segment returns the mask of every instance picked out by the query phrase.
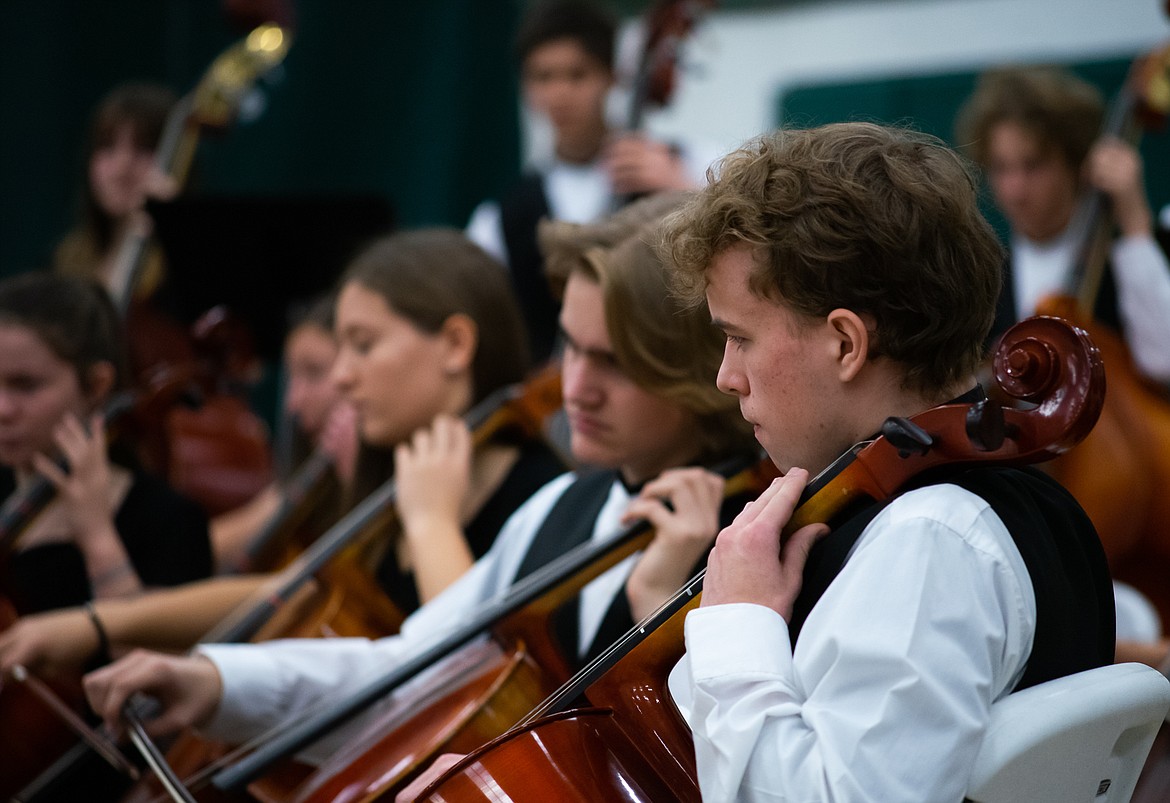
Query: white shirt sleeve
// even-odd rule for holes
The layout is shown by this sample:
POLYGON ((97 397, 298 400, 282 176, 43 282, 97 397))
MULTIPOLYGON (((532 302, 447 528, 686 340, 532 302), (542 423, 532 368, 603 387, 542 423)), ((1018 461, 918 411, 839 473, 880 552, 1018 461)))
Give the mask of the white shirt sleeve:
MULTIPOLYGON (((487 553, 462 577, 406 619, 398 635, 377 639, 287 639, 255 644, 201 646, 197 650, 217 665, 223 684, 223 693, 213 720, 201 730, 211 738, 236 743, 246 741, 298 716, 325 699, 336 699, 394 668, 467 621, 487 601, 507 590, 540 524, 573 477, 564 474, 543 487, 510 517, 487 553)), ((351 733, 360 723, 355 722, 338 731, 339 738, 351 733)))
POLYGON ((1124 237, 1116 240, 1111 252, 1111 262, 1116 279, 1120 312, 1126 331, 1126 338, 1136 366, 1148 378, 1165 383, 1170 382, 1170 264, 1153 237, 1124 237))
POLYGON ((671 675, 670 691, 694 734, 703 801, 791 801, 960 800, 994 700, 1009 692, 1023 673, 1035 628, 1035 600, 1027 570, 1004 525, 981 498, 949 484, 907 493, 883 510, 865 530, 844 567, 808 617, 793 652, 784 620, 772 610, 752 605, 723 605, 693 610, 685 624, 687 653, 671 675))
POLYGON ((465 230, 466 236, 505 266, 509 265, 506 243, 503 234, 501 209, 498 203, 494 201, 484 201, 474 209, 465 230))

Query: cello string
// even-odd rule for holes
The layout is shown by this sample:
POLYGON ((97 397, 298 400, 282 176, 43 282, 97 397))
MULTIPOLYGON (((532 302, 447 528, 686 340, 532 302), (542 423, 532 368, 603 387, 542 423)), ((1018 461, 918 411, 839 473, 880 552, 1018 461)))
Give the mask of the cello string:
MULTIPOLYGON (((287 725, 273 730, 283 730, 274 742, 213 779, 216 786, 222 789, 234 789, 262 774, 271 764, 319 740, 377 701, 386 698, 389 693, 465 644, 485 636, 491 628, 510 614, 556 589, 560 589, 570 580, 580 578, 596 568, 600 574, 604 560, 630 546, 635 538, 650 531, 650 523, 644 519, 633 523, 606 538, 585 542, 528 575, 485 604, 475 618, 445 635, 434 638, 393 669, 374 674, 367 682, 343 700, 331 704, 327 701, 310 710, 291 728, 287 725)), ((725 475, 742 473, 745 467, 759 465, 758 455, 749 462, 743 457, 729 459, 711 469, 725 475)))
POLYGON ((172 799, 181 803, 196 803, 195 799, 176 776, 169 766, 166 760, 146 731, 143 723, 134 705, 129 700, 122 710, 122 718, 129 726, 129 737, 172 799))

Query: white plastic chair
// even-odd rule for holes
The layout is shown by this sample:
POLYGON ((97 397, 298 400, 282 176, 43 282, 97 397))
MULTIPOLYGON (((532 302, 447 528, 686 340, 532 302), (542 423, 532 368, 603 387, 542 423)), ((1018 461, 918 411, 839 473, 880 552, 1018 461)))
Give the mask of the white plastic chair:
POLYGON ((1075 674, 1014 693, 993 704, 990 723, 977 757, 967 799, 979 803, 1109 803, 1129 801, 1153 741, 1170 707, 1170 681, 1158 671, 1142 664, 1130 663, 1108 666, 1075 674))

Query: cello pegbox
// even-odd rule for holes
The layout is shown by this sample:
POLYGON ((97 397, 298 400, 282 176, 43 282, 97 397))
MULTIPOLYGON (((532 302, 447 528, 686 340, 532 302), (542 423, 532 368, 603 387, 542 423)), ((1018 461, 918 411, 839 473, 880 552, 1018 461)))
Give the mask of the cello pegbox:
POLYGON ((887 441, 897 449, 899 456, 904 458, 914 455, 925 455, 933 446, 935 442, 933 437, 925 430, 908 419, 900 417, 891 417, 886 419, 881 428, 881 434, 887 441))
POLYGON ((990 452, 1000 449, 1006 437, 1007 431, 1003 409, 999 403, 989 399, 983 399, 969 406, 965 420, 965 428, 968 439, 972 446, 981 451, 990 452))

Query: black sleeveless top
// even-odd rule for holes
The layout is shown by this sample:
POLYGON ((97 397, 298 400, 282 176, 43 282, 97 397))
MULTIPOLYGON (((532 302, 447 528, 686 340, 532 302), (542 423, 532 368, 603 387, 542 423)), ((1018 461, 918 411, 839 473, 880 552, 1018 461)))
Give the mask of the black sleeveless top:
MULTIPOLYGON (((914 488, 950 482, 983 498, 1006 525, 1026 565, 1036 597, 1037 622, 1032 651, 1018 690, 1069 674, 1112 663, 1115 643, 1113 592, 1103 550, 1091 522, 1068 492, 1051 478, 1032 468, 1017 469, 985 467, 947 471, 915 484, 914 488)), ((811 549, 804 573, 804 584, 795 605, 789 632, 794 644, 809 613, 843 567, 851 549, 867 526, 892 499, 851 513, 811 549)))
MULTIPOLYGON (((484 504, 463 532, 473 557, 478 559, 486 553, 510 515, 545 484, 565 471, 565 466, 546 444, 538 440, 524 440, 517 444, 520 451, 518 459, 500 485, 484 504)), ((421 606, 413 571, 403 571, 397 560, 394 549, 387 549, 375 572, 376 581, 403 614, 409 615, 421 606)))
POLYGON ((537 364, 547 361, 551 355, 557 334, 560 305, 550 289, 543 270, 544 263, 537 244, 536 233, 538 221, 550 214, 541 174, 524 175, 519 182, 500 202, 501 227, 508 254, 510 275, 527 327, 533 361, 537 364))
MULTIPOLYGON (((173 586, 208 577, 212 574, 213 559, 206 514, 196 503, 179 494, 153 475, 134 470, 132 474, 132 483, 114 516, 114 526, 135 571, 145 586, 173 586)), ((53 542, 32 547, 13 553, 0 578, 0 585, 22 615, 85 604, 93 595, 84 556, 73 542, 53 542)), ((15 476, 9 468, 0 470, 0 498, 6 498, 16 491, 15 476)))

